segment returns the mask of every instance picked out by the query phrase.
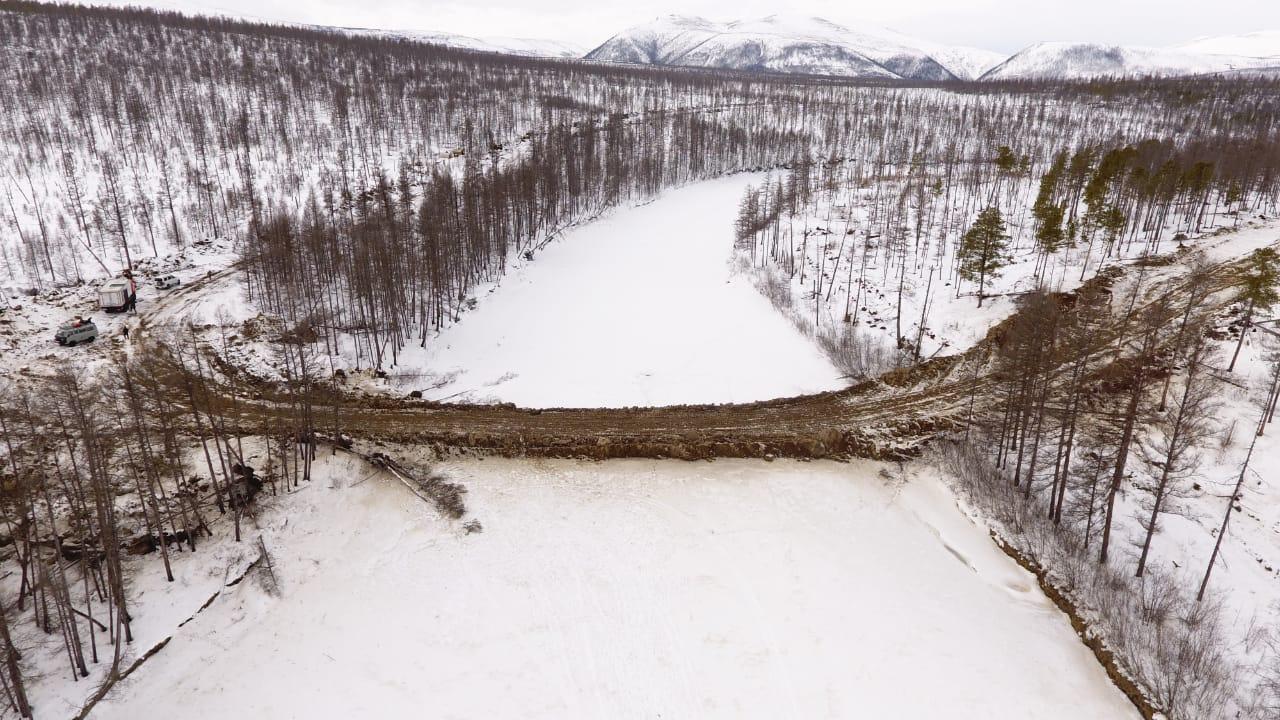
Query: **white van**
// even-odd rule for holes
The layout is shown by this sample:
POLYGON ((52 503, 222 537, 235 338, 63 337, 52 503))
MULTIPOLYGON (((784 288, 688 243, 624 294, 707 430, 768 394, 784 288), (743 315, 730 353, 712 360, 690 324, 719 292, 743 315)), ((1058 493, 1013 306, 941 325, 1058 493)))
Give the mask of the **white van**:
POLYGON ((95 340, 98 336, 98 329, 95 323, 90 319, 79 319, 65 324, 59 328, 55 335, 55 339, 59 344, 70 347, 95 340))
POLYGON ((155 287, 160 290, 166 290, 174 288, 180 285, 180 280, 176 275, 168 274, 155 278, 154 283, 155 287))

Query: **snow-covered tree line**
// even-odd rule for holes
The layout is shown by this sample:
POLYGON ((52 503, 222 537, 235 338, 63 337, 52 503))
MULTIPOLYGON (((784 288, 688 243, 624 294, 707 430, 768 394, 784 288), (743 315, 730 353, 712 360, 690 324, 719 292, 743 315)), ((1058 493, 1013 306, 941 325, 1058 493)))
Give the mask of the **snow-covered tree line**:
MULTIPOLYGON (((947 294, 975 296, 978 308, 1008 265, 1026 290, 1036 285, 1066 289, 1113 263, 1169 249, 1227 216, 1234 226, 1243 215, 1275 214, 1280 200, 1280 157, 1274 104, 1236 124, 1216 125, 1217 103, 1183 107, 1171 85, 1166 102, 1119 102, 1113 124, 1086 117, 1091 111, 1065 106, 1061 118, 1043 112, 998 134, 979 134, 965 122, 943 119, 891 156, 868 154, 869 147, 817 161, 804 160, 744 195, 736 228, 740 249, 760 275, 772 280, 770 296, 806 318, 811 329, 820 333, 883 329, 905 363, 940 350, 941 323, 931 322, 931 311, 947 294), (868 293, 889 299, 887 311, 868 310, 868 293)), ((1266 97, 1269 83, 1252 88, 1258 98, 1266 97)), ((1241 92, 1234 84, 1223 92, 1241 92)))
POLYGON ((288 322, 303 322, 321 337, 330 355, 345 341, 355 342, 355 355, 374 367, 394 365, 401 344, 412 340, 425 345, 431 332, 456 319, 474 285, 499 278, 514 252, 532 258, 537 248, 559 229, 610 206, 648 198, 664 187, 775 161, 780 153, 804 153, 806 137, 765 127, 728 126, 714 114, 657 112, 633 122, 618 114, 600 124, 576 128, 558 126, 524 140, 521 155, 509 162, 467 161, 459 175, 439 171, 419 185, 403 172, 395 182, 385 176, 343 208, 325 207, 313 198, 300 214, 280 208, 263 216, 258 229, 247 236, 242 254, 251 299, 288 322))
POLYGON ((1240 263, 1219 267, 1192 256, 1189 275, 1162 282, 1140 266, 1131 278, 1106 270, 1072 295, 1036 291, 1023 298, 1023 310, 1000 330, 989 385, 971 389, 995 399, 985 410, 972 411, 966 431, 945 445, 940 457, 1007 541, 1042 565, 1053 582, 1092 618, 1092 627, 1155 708, 1171 718, 1275 717, 1280 666, 1264 600, 1253 614, 1223 604, 1243 575, 1228 579, 1219 554, 1231 520, 1250 502, 1245 480, 1256 477, 1255 447, 1274 419, 1280 370, 1274 362, 1240 414, 1244 439, 1235 441, 1236 423, 1223 420, 1228 388, 1248 379, 1232 379, 1227 349, 1242 342, 1250 322, 1236 314, 1237 340, 1227 343, 1215 296, 1252 308, 1276 305, 1280 258, 1272 248, 1260 248, 1240 263))
MULTIPOLYGON (((276 225, 280 238, 257 234, 262 258, 283 247, 297 257, 281 265, 276 280, 258 283, 270 292, 284 276, 318 278, 301 284, 302 303, 279 315, 356 334, 362 355, 379 367, 387 356, 394 362, 397 344, 413 337, 425 344, 428 332, 452 316, 472 285, 502 275, 509 252, 527 252, 555 229, 618 202, 640 200, 667 186, 736 170, 790 164, 809 175, 744 210, 743 226, 759 227, 780 216, 782 206, 811 198, 811 188, 839 183, 830 173, 818 175, 838 162, 814 163, 811 158, 826 153, 878 159, 857 183, 879 189, 892 183, 892 171, 907 158, 916 170, 910 184, 918 204, 944 193, 961 212, 976 196, 973 186, 1026 205, 1030 160, 1001 145, 995 174, 986 173, 987 163, 965 158, 957 148, 990 146, 971 136, 964 117, 1006 114, 1011 99, 870 88, 818 89, 802 115, 781 104, 764 112, 758 107, 732 107, 693 112, 652 111, 556 127, 524 136, 521 155, 507 163, 469 155, 460 174, 439 172, 419 186, 402 171, 396 183, 382 176, 343 213, 308 209, 310 235, 325 247, 344 249, 344 257, 328 258, 291 240, 305 219, 276 225), (352 305, 332 298, 351 298, 353 293, 368 293, 367 301, 352 305), (920 137, 956 137, 944 148, 920 137), (902 121, 886 126, 878 119, 891 112, 902 121), (397 257, 399 265, 369 265, 397 257)), ((1091 174, 1092 145, 1075 156, 1074 174, 1048 189, 1072 210, 1064 234, 1094 237, 1098 212, 1076 219, 1084 186, 1108 185, 1091 174)), ((1126 101, 1088 121, 1099 134, 1132 124, 1163 129, 1169 119, 1146 104, 1126 101)), ((1033 145, 1032 137, 1056 137, 1072 132, 1080 119, 1074 106, 1057 106, 1027 126, 1020 144, 1033 145)), ((1168 179, 1173 170, 1162 165, 1150 197, 1144 195, 1134 212, 1159 213, 1162 221, 1185 187, 1168 179)), ((919 218, 914 229, 915 249, 931 245, 933 217, 919 218)), ((1251 198, 1271 196, 1274 177, 1255 190, 1253 175, 1233 191, 1251 198)), ((1233 140, 1205 130, 1214 152, 1233 140)), ((1038 108, 1045 98, 1031 93, 1015 100, 1038 108)), ((1207 195, 1208 184, 1198 181, 1185 190, 1207 195)), ((792 275, 796 272, 794 242, 786 259, 792 275)), ((781 258, 775 230, 770 256, 781 258)), ((325 341, 331 351, 340 343, 336 333, 325 341)), ((1245 154, 1246 159, 1267 161, 1269 154, 1245 154)), ((1115 237, 1102 241, 1109 256, 1115 237)), ((946 254, 945 236, 936 251, 946 254)))
POLYGON ((593 67, 464 52, 405 41, 159 13, 14 2, 0 10, 0 92, 13 100, 0 107, 0 135, 9 151, 3 156, 3 251, 0 272, 8 281, 40 287, 115 273, 142 255, 153 256, 206 236, 243 237, 255 212, 304 208, 310 196, 337 209, 346 208, 384 176, 406 176, 416 187, 442 171, 460 172, 467 162, 501 161, 522 155, 522 138, 554 128, 588 126, 646 111, 688 112, 700 108, 738 108, 745 116, 769 98, 798 103, 809 91, 709 74, 660 72, 622 67, 593 67))
MULTIPOLYGON (((1179 131, 1210 139, 1237 136, 1237 128, 1254 120, 1224 113, 1215 85, 1136 86, 1084 95, 1072 88, 1026 86, 1014 92, 954 92, 535 60, 463 52, 397 40, 157 13, 11 3, 0 16, 8 67, 1 90, 19 100, 2 108, 5 143, 20 150, 6 157, 3 271, 10 284, 38 287, 109 275, 202 237, 227 236, 240 244, 254 297, 291 322, 308 321, 334 351, 343 332, 371 366, 394 360, 400 343, 417 341, 454 315, 472 286, 502 276, 510 253, 525 253, 556 230, 618 202, 642 199, 669 185, 737 170, 845 158, 853 159, 848 179, 814 178, 814 182, 874 186, 881 205, 899 194, 889 181, 918 163, 913 184, 917 205, 943 182, 946 204, 968 211, 976 195, 951 188, 1000 180, 975 158, 1003 143, 1037 167, 1050 161, 1035 149, 1044 137, 1089 139, 1179 131)), ((1025 184, 1008 179, 999 193, 1026 201, 1025 184)), ((882 212, 873 221, 888 226, 899 213, 882 212)), ((1266 101, 1259 101, 1256 117, 1271 118, 1266 101)), ((1244 91, 1265 97, 1264 86, 1244 91)))
POLYGON ((253 521, 258 493, 279 494, 308 481, 315 453, 313 401, 318 392, 310 385, 309 356, 294 346, 281 346, 281 360, 290 370, 290 381, 281 388, 281 435, 255 444, 233 431, 237 402, 222 395, 214 378, 217 353, 185 337, 158 336, 148 343, 144 359, 116 355, 100 373, 86 373, 68 365, 49 377, 0 383, 0 451, 3 455, 0 534, 17 576, 0 602, 0 715, 34 716, 26 690, 32 667, 63 673, 96 688, 85 693, 91 708, 125 672, 124 654, 132 639, 134 614, 128 556, 157 553, 161 562, 154 569, 172 583, 178 578, 170 558, 198 550, 209 538, 226 533, 241 541, 243 523, 253 521), (261 458, 250 467, 246 447, 261 458))

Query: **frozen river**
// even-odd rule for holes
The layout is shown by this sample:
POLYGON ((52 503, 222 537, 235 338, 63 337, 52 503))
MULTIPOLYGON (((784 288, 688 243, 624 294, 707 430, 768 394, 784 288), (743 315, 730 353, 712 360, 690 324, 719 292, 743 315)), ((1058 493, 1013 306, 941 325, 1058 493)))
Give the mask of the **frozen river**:
POLYGON ((618 209, 600 219, 570 231, 504 278, 494 291, 479 297, 478 307, 429 343, 425 351, 412 346, 392 374, 408 374, 396 383, 399 391, 422 389, 428 399, 511 402, 528 407, 574 406, 589 407, 739 402, 782 397, 842 387, 839 373, 818 349, 758 294, 747 279, 731 273, 734 222, 744 187, 763 176, 739 175, 670 190, 649 205, 618 209))
POLYGON ((321 460, 314 483, 282 500, 281 511, 263 517, 262 530, 282 593, 268 598, 256 581, 229 587, 93 714, 95 718, 424 718, 868 718, 976 720, 1132 720, 1138 716, 1032 578, 1000 552, 960 511, 939 481, 919 476, 902 485, 885 482, 876 464, 631 461, 472 461, 446 466, 451 477, 468 485, 468 505, 485 530, 468 536, 386 477, 339 458, 321 460))

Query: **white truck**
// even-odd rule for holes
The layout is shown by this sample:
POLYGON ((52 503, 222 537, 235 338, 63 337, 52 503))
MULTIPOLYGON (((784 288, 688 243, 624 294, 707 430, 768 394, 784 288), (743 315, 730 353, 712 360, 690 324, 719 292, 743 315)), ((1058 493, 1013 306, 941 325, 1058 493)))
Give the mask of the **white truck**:
POLYGON ((99 287, 99 301, 101 309, 107 312, 122 312, 134 309, 136 305, 136 283, 131 277, 120 277, 108 281, 99 287))

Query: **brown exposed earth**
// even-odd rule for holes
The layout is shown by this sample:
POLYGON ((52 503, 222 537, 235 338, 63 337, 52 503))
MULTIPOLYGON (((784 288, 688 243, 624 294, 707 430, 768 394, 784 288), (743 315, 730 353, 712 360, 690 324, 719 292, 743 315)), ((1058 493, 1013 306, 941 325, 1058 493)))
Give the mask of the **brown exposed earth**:
MULTIPOLYGON (((443 453, 453 451, 512 456, 607 459, 616 458, 828 458, 855 457, 896 461, 914 456, 931 437, 964 426, 969 418, 994 402, 991 360, 1013 318, 992 328, 983 340, 962 355, 939 358, 837 391, 744 404, 700 405, 607 409, 601 408, 524 409, 509 405, 444 404, 405 398, 347 393, 316 403, 315 424, 321 430, 369 440, 432 446, 443 453)), ((285 399, 275 386, 225 361, 218 369, 223 379, 224 409, 244 434, 277 434, 292 423, 285 399)), ((1185 274, 1175 273, 1150 287, 1143 302, 1184 291, 1185 274)), ((1224 290, 1235 284, 1237 264, 1231 261, 1217 265, 1211 276, 1215 289, 1224 290)), ((1122 272, 1116 269, 1090 282, 1093 287, 1108 288, 1122 272)), ((1232 302, 1232 293, 1218 291, 1214 301, 1222 306, 1232 302)), ((1059 295, 1062 302, 1073 302, 1074 294, 1059 295)), ((1119 335, 1120 327, 1103 332, 1119 335)))

